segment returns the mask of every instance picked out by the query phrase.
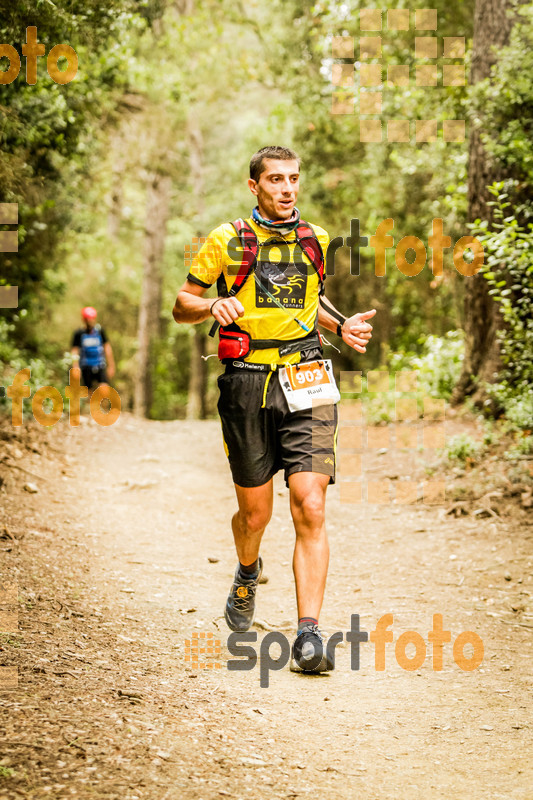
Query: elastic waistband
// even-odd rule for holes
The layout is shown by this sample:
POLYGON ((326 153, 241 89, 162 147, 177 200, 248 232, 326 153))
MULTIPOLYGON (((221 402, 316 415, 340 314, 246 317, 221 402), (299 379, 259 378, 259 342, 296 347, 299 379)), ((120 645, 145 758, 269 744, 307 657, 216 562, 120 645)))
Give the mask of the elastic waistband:
MULTIPOLYGON (((239 360, 224 360, 225 368, 225 373, 228 373, 242 371, 246 371, 258 373, 263 373, 274 372, 286 365, 282 364, 258 364, 251 362, 247 362, 239 360)), ((307 361, 302 361, 298 363, 303 365, 307 361)), ((311 360, 316 360, 316 356, 311 360)))
POLYGON ((228 361, 225 361, 226 368, 225 373, 237 372, 241 370, 258 373, 266 373, 275 371, 277 365, 272 366, 265 364, 257 364, 235 360, 228 361))

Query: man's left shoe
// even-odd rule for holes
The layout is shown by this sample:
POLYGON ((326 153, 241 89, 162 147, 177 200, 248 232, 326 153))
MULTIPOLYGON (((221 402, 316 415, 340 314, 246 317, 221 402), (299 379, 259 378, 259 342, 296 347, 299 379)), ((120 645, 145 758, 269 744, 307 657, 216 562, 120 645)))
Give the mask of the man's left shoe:
POLYGON ((323 636, 317 625, 306 625, 297 636, 292 646, 290 670, 294 672, 319 673, 334 670, 334 661, 328 656, 326 643, 323 636))

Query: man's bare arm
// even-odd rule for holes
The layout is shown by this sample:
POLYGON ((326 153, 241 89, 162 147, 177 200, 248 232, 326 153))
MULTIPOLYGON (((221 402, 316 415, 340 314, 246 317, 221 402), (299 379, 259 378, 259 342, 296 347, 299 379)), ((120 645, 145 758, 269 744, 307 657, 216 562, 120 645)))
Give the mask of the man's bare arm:
MULTIPOLYGON (((344 342, 354 349, 361 353, 366 353, 366 346, 372 335, 372 326, 366 320, 374 316, 376 312, 375 310, 365 312, 356 314, 346 319, 342 325, 342 338, 344 342)), ((318 314, 318 324, 333 332, 336 332, 339 321, 320 304, 318 314)), ((339 313, 328 299, 326 304, 330 306, 338 313, 339 313)))
POLYGON ((341 321, 332 314, 328 312, 328 307, 334 310, 343 320, 345 315, 342 315, 324 295, 322 295, 318 310, 318 324, 330 331, 336 333, 338 324, 341 321))
POLYGON ((186 280, 178 293, 173 310, 173 317, 177 323, 186 323, 195 324, 205 321, 211 316, 222 326, 228 325, 244 314, 244 308, 236 297, 207 299, 203 297, 206 288, 186 280))

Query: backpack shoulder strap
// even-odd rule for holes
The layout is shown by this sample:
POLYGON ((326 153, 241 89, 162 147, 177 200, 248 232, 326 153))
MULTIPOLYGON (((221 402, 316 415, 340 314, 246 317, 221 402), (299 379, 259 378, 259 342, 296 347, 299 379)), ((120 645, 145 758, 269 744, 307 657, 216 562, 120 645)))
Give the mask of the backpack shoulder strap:
POLYGON ((320 287, 320 292, 322 295, 324 288, 324 256, 322 248, 318 239, 313 229, 309 223, 301 219, 296 229, 296 238, 298 243, 305 254, 309 259, 318 275, 320 287))
MULTIPOLYGON (((232 286, 228 293, 228 297, 236 295, 255 268, 259 247, 257 237, 255 233, 249 225, 241 217, 232 223, 238 236, 243 249, 242 256, 242 261, 232 286)), ((219 323, 215 321, 212 326, 209 332, 209 336, 213 337, 219 327, 219 323)))
POLYGON ((232 223, 237 233, 243 249, 241 265, 234 282, 229 292, 230 296, 234 296, 240 290, 255 267, 259 248, 256 234, 244 219, 239 218, 232 223))

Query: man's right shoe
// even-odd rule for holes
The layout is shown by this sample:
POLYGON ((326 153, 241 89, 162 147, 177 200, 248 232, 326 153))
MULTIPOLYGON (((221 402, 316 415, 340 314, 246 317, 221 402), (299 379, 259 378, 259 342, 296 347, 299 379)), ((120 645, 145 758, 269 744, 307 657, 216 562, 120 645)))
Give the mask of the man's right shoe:
POLYGON ((317 673, 334 670, 334 661, 328 656, 326 643, 317 625, 306 625, 298 634, 293 644, 291 656, 290 671, 296 672, 317 673))
POLYGON ((233 583, 226 604, 224 615, 229 628, 233 631, 243 632, 248 630, 253 624, 255 612, 255 593, 262 573, 263 563, 261 557, 258 557, 258 573, 251 579, 246 579, 240 572, 239 566, 237 566, 233 583))

